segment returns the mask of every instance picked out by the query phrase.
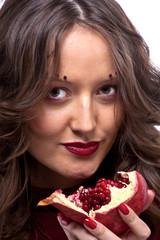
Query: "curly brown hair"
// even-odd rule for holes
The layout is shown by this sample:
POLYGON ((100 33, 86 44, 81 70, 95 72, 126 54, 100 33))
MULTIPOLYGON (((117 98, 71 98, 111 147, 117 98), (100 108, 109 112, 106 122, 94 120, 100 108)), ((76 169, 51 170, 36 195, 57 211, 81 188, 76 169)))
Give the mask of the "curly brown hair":
MULTIPOLYGON (((14 240, 30 238, 30 233, 28 229, 31 211, 30 176, 28 163, 26 155, 29 143, 29 137, 27 124, 29 117, 27 113, 29 109, 37 105, 46 95, 50 87, 50 84, 56 73, 60 61, 59 56, 60 43, 66 33, 76 25, 94 29, 102 34, 109 44, 112 51, 120 84, 118 95, 118 99, 121 103, 124 110, 125 116, 116 141, 111 151, 116 152, 116 157, 113 176, 117 170, 131 171, 129 170, 136 170, 142 174, 148 183, 148 186, 156 192, 156 196, 154 201, 149 208, 142 216, 152 229, 156 229, 156 224, 160 222, 160 135, 154 125, 160 125, 160 71, 150 61, 148 47, 117 2, 113 0, 40 0, 6 0, 0 12, 0 121, 1 126, 0 131, 0 206, 0 236, 3 234, 14 240), (48 85, 44 90, 44 80, 48 79, 48 85), (51 49, 51 42, 54 42, 54 49, 51 49), (51 78, 47 77, 50 69, 51 78)), ((106 167, 111 171, 110 165, 106 167)))

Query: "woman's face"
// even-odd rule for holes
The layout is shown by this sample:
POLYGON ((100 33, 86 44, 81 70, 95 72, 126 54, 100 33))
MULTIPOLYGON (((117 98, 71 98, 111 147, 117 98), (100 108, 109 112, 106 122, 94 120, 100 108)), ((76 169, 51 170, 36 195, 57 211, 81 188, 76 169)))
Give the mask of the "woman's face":
POLYGON ((122 110, 118 101, 116 101, 118 86, 118 81, 113 59, 109 46, 104 38, 96 31, 78 26, 68 32, 62 42, 60 52, 60 65, 58 73, 59 77, 53 83, 50 93, 42 103, 37 106, 37 115, 29 122, 30 136, 31 134, 29 152, 36 159, 31 162, 31 173, 33 184, 44 187, 69 187, 90 178, 96 171, 106 155, 110 150, 115 140, 122 121, 122 110))

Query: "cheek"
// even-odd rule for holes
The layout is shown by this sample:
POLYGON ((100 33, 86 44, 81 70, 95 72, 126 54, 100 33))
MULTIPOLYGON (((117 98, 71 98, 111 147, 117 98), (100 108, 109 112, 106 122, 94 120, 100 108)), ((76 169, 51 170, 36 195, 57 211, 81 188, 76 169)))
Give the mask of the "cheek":
POLYGON ((107 107, 105 111, 104 110, 103 108, 103 114, 101 114, 101 125, 103 125, 107 133, 110 133, 110 135, 114 135, 117 134, 118 131, 122 123, 123 119, 123 111, 121 107, 122 106, 116 105, 108 107, 107 107))
POLYGON ((58 117, 57 118, 57 114, 41 113, 33 119, 29 121, 29 128, 31 132, 32 133, 37 135, 38 136, 47 137, 55 135, 57 135, 61 130, 62 132, 65 125, 64 118, 63 118, 58 115, 58 117))
POLYGON ((115 121, 115 126, 119 129, 122 124, 124 116, 124 112, 121 106, 119 104, 115 109, 114 117, 115 121))
POLYGON ((28 123, 30 131, 33 133, 40 135, 42 134, 42 135, 49 131, 49 125, 47 121, 43 121, 45 120, 42 118, 37 117, 29 121, 29 125, 28 123))

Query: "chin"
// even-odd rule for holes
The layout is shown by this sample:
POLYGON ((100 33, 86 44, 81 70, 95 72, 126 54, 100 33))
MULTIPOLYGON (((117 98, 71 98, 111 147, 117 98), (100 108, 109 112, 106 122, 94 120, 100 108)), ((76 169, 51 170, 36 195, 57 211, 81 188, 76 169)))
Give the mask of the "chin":
POLYGON ((86 168, 88 169, 79 169, 76 171, 71 172, 73 173, 69 173, 69 178, 75 179, 79 180, 77 179, 81 180, 80 179, 84 180, 89 178, 93 175, 94 175, 97 169, 97 168, 92 169, 86 168))

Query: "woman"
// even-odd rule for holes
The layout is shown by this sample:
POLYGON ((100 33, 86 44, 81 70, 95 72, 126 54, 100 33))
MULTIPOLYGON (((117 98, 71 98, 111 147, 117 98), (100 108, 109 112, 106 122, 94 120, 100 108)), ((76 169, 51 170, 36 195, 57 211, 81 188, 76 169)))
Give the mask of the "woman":
POLYGON ((160 125, 160 71, 151 65, 147 46, 143 40, 118 4, 112 0, 72 0, 43 0, 39 1, 31 0, 6 0, 0 12, 0 37, 0 78, 1 100, 1 140, 0 149, 1 153, 0 178, 1 189, 0 200, 1 204, 0 213, 1 219, 0 232, 4 239, 105 239, 129 239, 146 239, 151 235, 151 239, 155 239, 159 229, 160 211, 159 207, 160 197, 160 150, 159 146, 160 136, 154 125, 160 125), (119 211, 122 218, 128 223, 130 230, 118 237, 102 225, 87 219, 83 226, 73 223, 60 213, 57 220, 57 214, 56 209, 48 207, 39 210, 36 206, 39 200, 45 197, 55 189, 62 188, 67 193, 71 192, 81 184, 88 186, 94 185, 96 180, 102 176, 113 178, 118 170, 128 171, 136 170, 143 175, 149 186, 148 199, 143 213, 139 218, 126 204, 119 211))

